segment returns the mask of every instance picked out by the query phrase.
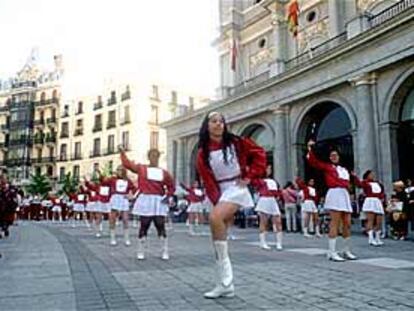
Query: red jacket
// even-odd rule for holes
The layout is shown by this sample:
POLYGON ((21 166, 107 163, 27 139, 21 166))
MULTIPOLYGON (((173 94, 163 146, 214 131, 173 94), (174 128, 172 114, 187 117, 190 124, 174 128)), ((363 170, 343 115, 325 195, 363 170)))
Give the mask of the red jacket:
MULTIPOLYGON (((344 188, 348 189, 351 180, 347 179, 340 178, 337 170, 337 166, 331 163, 324 162, 317 159, 313 151, 312 150, 308 153, 307 157, 309 165, 318 170, 320 170, 323 172, 326 185, 329 188, 344 188)), ((346 168, 338 166, 347 172, 349 177, 349 173, 346 168)))
POLYGON ((69 197, 73 200, 75 204, 86 204, 87 200, 87 190, 83 187, 81 186, 78 192, 74 194, 70 194, 69 197))
POLYGON ((281 192, 277 184, 277 182, 272 179, 268 178, 269 179, 258 179, 253 182, 253 185, 260 197, 273 197, 278 198, 281 196, 281 192), (276 183, 277 189, 269 189, 269 184, 274 184, 270 182, 265 181, 268 180, 272 181, 276 183))
POLYGON ((87 189, 89 202, 95 202, 99 201, 98 185, 92 183, 86 180, 85 185, 87 189))
POLYGON ((129 160, 124 153, 121 153, 121 161, 123 166, 127 169, 139 175, 138 182, 138 188, 142 194, 165 195, 172 196, 175 191, 175 184, 173 179, 169 172, 163 169, 156 167, 151 167, 146 165, 135 163, 129 160))
POLYGON ((298 186, 303 192, 303 200, 312 200, 316 203, 318 203, 319 199, 315 188, 307 185, 306 184, 300 177, 297 177, 296 179, 296 183, 298 186), (314 195, 311 194, 311 190, 313 189, 314 193, 314 195))
MULTIPOLYGON (((247 178, 253 181, 265 176, 266 168, 266 154, 264 149, 256 144, 249 138, 243 138, 237 139, 235 138, 232 142, 234 146, 241 171, 241 178, 247 178)), ((207 196, 213 204, 217 204, 221 195, 219 185, 211 168, 205 163, 203 157, 202 151, 201 147, 198 151, 197 160, 197 170, 203 181, 207 196)), ((223 144, 211 141, 209 145, 209 150, 212 151, 220 150, 223 144)))
POLYGON ((111 196, 117 194, 125 195, 129 193, 130 192, 135 192, 136 188, 133 184, 131 180, 127 179, 118 178, 118 177, 113 176, 106 179, 102 182, 102 186, 109 186, 110 190, 111 196), (126 182, 125 187, 126 185, 125 189, 121 189, 118 187, 124 186, 118 184, 118 180, 120 182, 124 181, 126 182))
POLYGON ((185 198, 191 203, 199 203, 204 201, 205 197, 203 190, 199 188, 192 188, 194 187, 189 188, 182 184, 180 185, 189 193, 185 198), (196 193, 197 191, 197 195, 196 193))
POLYGON ((378 198, 384 202, 385 198, 384 188, 382 184, 378 182, 365 179, 366 180, 361 180, 355 175, 353 175, 356 186, 362 188, 366 198, 378 198), (377 183, 379 186, 381 190, 378 194, 373 192, 373 187, 370 183, 377 183))
MULTIPOLYGON (((85 183, 89 190, 89 191, 93 192, 92 191, 96 193, 95 200, 103 203, 107 203, 110 201, 111 195, 110 186, 104 185, 102 185, 102 183, 97 183, 95 184, 88 181, 85 182, 87 183, 85 183), (108 194, 103 194, 106 193, 108 194)), ((103 178, 102 181, 103 182, 103 178)))

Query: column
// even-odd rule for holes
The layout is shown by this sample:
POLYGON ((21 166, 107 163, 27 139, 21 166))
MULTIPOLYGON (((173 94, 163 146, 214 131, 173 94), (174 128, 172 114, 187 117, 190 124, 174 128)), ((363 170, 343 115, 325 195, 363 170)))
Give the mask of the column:
POLYGON ((379 124, 379 140, 381 148, 380 150, 381 154, 381 166, 382 170, 377 173, 379 179, 383 182, 387 195, 390 195, 392 192, 392 182, 399 177, 399 165, 397 137, 398 131, 398 123, 390 122, 379 124))
POLYGON ((288 113, 287 109, 283 108, 279 108, 273 111, 274 121, 275 138, 273 154, 273 163, 274 167, 275 177, 280 184, 283 185, 288 181, 288 169, 289 165, 288 156, 287 131, 287 121, 288 113))
POLYGON ((342 25, 341 17, 342 19, 341 12, 340 1, 343 1, 341 0, 329 0, 328 4, 329 10, 329 29, 330 37, 334 37, 338 36, 341 32, 341 23, 342 25))
POLYGON ((184 159, 184 151, 185 153, 184 147, 184 143, 182 139, 178 139, 177 142, 177 159, 176 176, 174 176, 176 180, 181 181, 183 181, 184 173, 184 164, 185 166, 184 159))
POLYGON ((273 32, 272 34, 274 42, 274 62, 270 66, 270 75, 271 77, 281 74, 285 69, 285 59, 286 55, 285 50, 287 48, 286 41, 286 19, 284 16, 284 6, 277 1, 276 2, 275 9, 272 13, 272 18, 273 32))
POLYGON ((375 123, 372 95, 372 88, 376 83, 376 79, 375 74, 364 74, 366 75, 359 76, 351 80, 351 82, 355 89, 357 120, 358 127, 357 130, 357 156, 358 160, 357 171, 360 174, 369 169, 377 171, 378 167, 377 162, 375 123))

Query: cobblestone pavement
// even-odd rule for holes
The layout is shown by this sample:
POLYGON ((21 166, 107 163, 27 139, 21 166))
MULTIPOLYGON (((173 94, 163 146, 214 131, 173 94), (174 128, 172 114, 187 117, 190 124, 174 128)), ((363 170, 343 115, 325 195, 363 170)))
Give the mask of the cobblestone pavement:
MULTIPOLYGON (((256 229, 233 230, 238 239, 229 243, 234 269, 236 292, 235 298, 209 300, 203 299, 203 293, 214 286, 214 272, 211 242, 208 236, 188 237, 185 225, 176 225, 170 233, 170 261, 161 261, 159 243, 152 230, 146 261, 136 260, 136 240, 130 248, 120 243, 115 247, 110 247, 108 234, 98 240, 86 227, 71 228, 65 224, 35 223, 24 222, 13 228, 11 238, 0 241, 0 250, 3 254, 0 264, 0 310, 233 310, 414 310, 414 242, 385 240, 385 246, 380 248, 368 247, 365 237, 355 234, 353 240, 354 251, 361 258, 354 262, 336 263, 327 261, 324 255, 327 239, 306 239, 298 234, 284 235, 284 251, 265 251, 258 248, 256 229)), ((273 241, 273 236, 268 235, 268 240, 273 241)), ((119 230, 119 243, 122 236, 119 230)))

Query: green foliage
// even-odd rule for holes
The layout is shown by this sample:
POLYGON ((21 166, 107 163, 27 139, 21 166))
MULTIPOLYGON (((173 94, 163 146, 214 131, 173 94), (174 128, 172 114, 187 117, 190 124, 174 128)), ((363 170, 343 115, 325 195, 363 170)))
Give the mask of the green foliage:
POLYGON ((32 195, 38 195, 42 198, 45 198, 52 189, 49 178, 44 174, 40 174, 39 172, 35 172, 37 173, 30 176, 30 180, 29 183, 26 187, 26 192, 32 195))
POLYGON ((70 171, 69 173, 67 173, 63 179, 58 182, 60 190, 59 193, 59 195, 65 194, 68 195, 74 193, 78 190, 79 186, 79 180, 71 175, 70 171))

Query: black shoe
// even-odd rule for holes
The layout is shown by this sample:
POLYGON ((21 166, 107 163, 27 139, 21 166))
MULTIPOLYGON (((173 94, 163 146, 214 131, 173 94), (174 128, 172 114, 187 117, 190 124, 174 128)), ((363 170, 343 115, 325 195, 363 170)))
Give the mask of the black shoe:
POLYGON ((8 237, 9 235, 9 230, 7 229, 3 232, 5 233, 5 237, 8 237))

